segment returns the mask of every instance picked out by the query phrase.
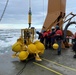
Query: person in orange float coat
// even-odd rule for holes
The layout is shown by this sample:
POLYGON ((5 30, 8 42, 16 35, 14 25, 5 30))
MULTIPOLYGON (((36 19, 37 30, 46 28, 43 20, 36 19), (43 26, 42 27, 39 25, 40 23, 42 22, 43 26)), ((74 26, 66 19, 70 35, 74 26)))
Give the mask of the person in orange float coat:
POLYGON ((56 41, 59 46, 57 51, 58 55, 61 55, 61 47, 62 35, 63 35, 62 30, 61 31, 58 25, 56 25, 56 30, 55 35, 56 41))
POLYGON ((43 36, 45 40, 45 47, 46 49, 50 48, 51 44, 51 39, 48 35, 50 34, 50 30, 48 29, 47 31, 43 33, 43 36))
POLYGON ((49 38, 50 36, 51 44, 51 48, 54 48, 52 47, 55 42, 56 38, 55 37, 56 30, 54 26, 52 28, 51 26, 51 31, 48 35, 49 38))
POLYGON ((45 32, 41 32, 37 31, 36 32, 38 35, 38 39, 40 39, 40 42, 44 44, 44 40, 43 33, 45 32))
POLYGON ((52 33, 51 38, 51 44, 52 46, 55 42, 55 28, 54 25, 51 29, 51 35, 52 33))

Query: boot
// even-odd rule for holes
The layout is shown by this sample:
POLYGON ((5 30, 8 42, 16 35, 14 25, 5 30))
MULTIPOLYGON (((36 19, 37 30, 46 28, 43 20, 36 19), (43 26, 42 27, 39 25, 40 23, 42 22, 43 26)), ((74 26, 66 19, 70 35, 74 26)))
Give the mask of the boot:
POLYGON ((76 58, 76 55, 74 55, 73 58, 76 58))
POLYGON ((61 55, 61 51, 58 51, 58 55, 61 55))

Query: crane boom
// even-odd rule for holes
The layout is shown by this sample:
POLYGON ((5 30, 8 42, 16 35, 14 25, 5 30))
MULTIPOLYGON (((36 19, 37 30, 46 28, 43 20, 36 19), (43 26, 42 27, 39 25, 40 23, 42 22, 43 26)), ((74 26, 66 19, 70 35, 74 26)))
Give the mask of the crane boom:
MULTIPOLYGON (((66 4, 66 0, 48 0, 48 9, 46 18, 42 28, 42 30, 47 30, 48 28, 52 28, 51 27, 56 25, 59 20, 58 20, 60 15, 63 16, 64 16, 65 12, 66 4)), ((59 26, 62 27, 63 22, 61 21, 60 23, 59 21, 59 26)), ((63 18, 61 19, 63 20, 63 18)))

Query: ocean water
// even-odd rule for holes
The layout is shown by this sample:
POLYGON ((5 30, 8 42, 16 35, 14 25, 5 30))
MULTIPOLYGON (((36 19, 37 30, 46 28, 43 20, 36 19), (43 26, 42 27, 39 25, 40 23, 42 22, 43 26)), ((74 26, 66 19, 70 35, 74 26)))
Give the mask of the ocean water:
MULTIPOLYGON (((19 29, 0 29, 0 54, 2 54, 8 52, 8 48, 14 44, 21 35, 21 30, 19 29)), ((37 31, 40 31, 40 29, 37 29, 37 31)), ((36 37, 38 36, 37 34, 36 37)), ((10 50, 11 50, 11 49, 10 48, 10 50)))
MULTIPOLYGON (((8 48, 14 44, 20 36, 21 34, 21 30, 19 29, 0 29, 0 54, 2 54, 8 52, 9 49, 8 48)), ((76 31, 75 27, 74 29, 69 29, 72 30, 73 33, 75 33, 76 31)), ((40 31, 40 29, 36 29, 36 31, 40 31)), ((36 35, 36 39, 38 37, 37 33, 36 35)), ((11 50, 11 49, 10 48, 10 50, 11 50)))
POLYGON ((5 53, 3 52, 8 52, 8 49, 6 49, 10 46, 12 46, 16 41, 18 37, 19 39, 20 34, 20 30, 18 29, 0 29, 0 54, 5 53))

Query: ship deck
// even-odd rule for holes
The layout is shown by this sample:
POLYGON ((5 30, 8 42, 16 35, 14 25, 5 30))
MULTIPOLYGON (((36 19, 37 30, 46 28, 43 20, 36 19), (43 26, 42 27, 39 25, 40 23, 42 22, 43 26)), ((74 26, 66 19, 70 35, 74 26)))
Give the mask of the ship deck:
POLYGON ((45 53, 41 56, 42 60, 41 62, 37 61, 36 61, 33 59, 27 62, 28 61, 22 62, 18 60, 20 59, 16 58, 13 58, 11 57, 13 53, 11 50, 10 52, 11 48, 10 46, 9 50, 10 51, 2 55, 0 55, 0 75, 76 75, 76 59, 73 58, 74 53, 71 48, 62 49, 62 54, 58 56, 57 53, 57 51, 55 50, 49 49, 45 50, 45 53))

